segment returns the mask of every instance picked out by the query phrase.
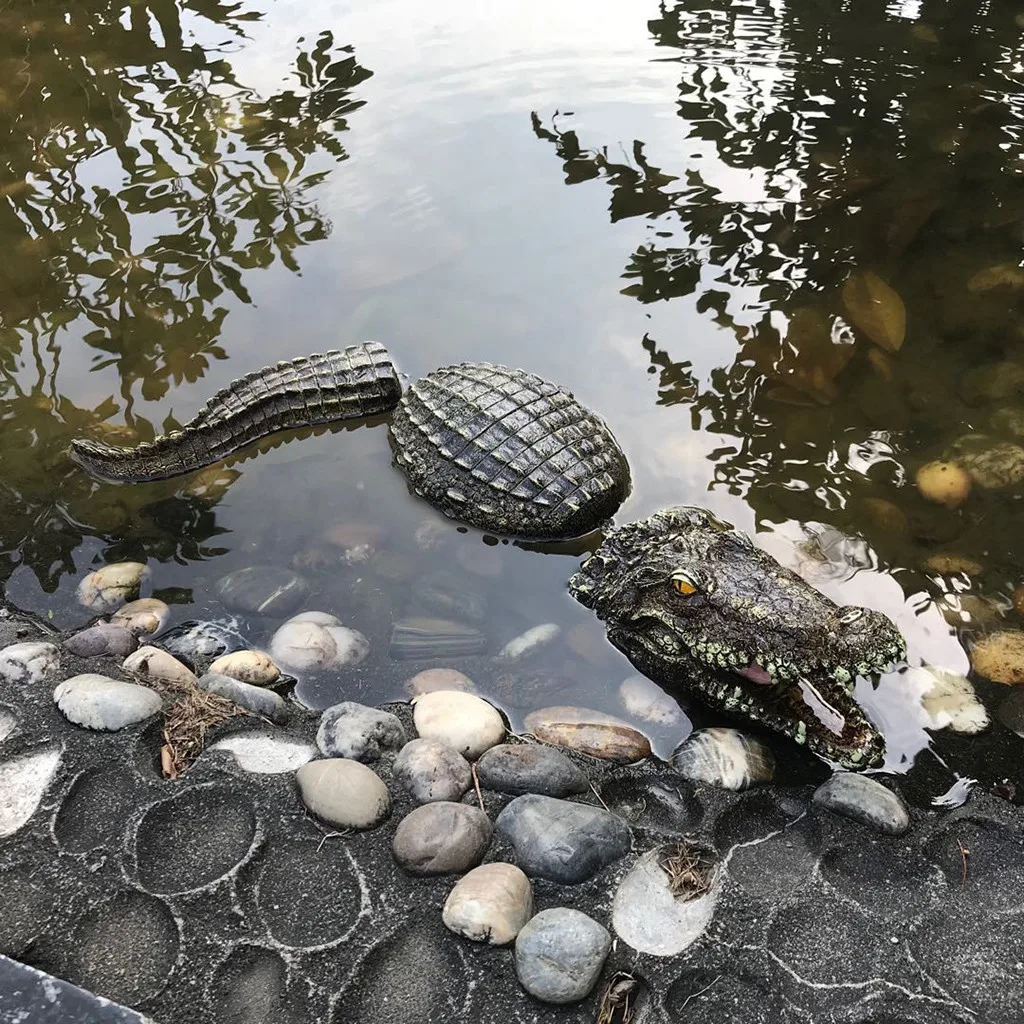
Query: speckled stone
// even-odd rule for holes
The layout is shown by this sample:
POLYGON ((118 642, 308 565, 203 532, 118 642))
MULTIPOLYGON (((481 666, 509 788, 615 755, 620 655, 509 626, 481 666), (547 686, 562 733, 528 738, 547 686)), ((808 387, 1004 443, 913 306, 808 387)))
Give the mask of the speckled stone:
POLYGON ((651 754, 650 742, 643 734, 623 721, 599 711, 569 706, 542 708, 527 715, 524 723, 527 730, 544 742, 574 750, 590 756, 622 763, 629 763, 643 759, 651 754))
POLYGON ((489 863, 473 869, 457 882, 446 900, 442 915, 443 922, 450 930, 470 940, 497 946, 511 943, 532 915, 533 905, 532 885, 520 867, 505 863, 489 863))
POLYGON ((530 794, 518 797, 506 806, 496 821, 496 828, 513 844, 517 863, 529 875, 568 885, 578 884, 590 878, 603 868, 628 853, 631 847, 631 830, 620 817, 599 807, 530 794))
POLYGON ((270 690, 250 684, 220 673, 208 672, 198 679, 198 686, 205 691, 224 697, 253 713, 268 718, 271 722, 280 723, 287 719, 287 706, 282 697, 270 690))
POLYGON ((427 738, 418 738, 408 742, 399 753, 394 762, 392 770, 394 780, 418 803, 423 804, 436 801, 458 801, 472 784, 471 768, 465 758, 451 746, 439 740, 427 738))
POLYGON ((870 777, 851 773, 842 772, 835 774, 818 788, 813 795, 813 802, 831 811, 853 819, 887 834, 901 834, 909 828, 910 820, 906 805, 900 796, 870 777))
POLYGON ((327 613, 308 611, 292 618, 278 629, 271 640, 270 653, 276 663, 294 672, 323 671, 357 665, 365 659, 370 649, 369 640, 359 631, 343 626, 337 618, 327 613))
POLYGON ((59 665, 59 649, 53 644, 45 642, 24 642, 10 645, 0 650, 0 678, 9 683, 22 686, 37 684, 56 671, 59 665))
POLYGON ((256 650, 240 650, 222 655, 214 660, 209 668, 210 672, 221 674, 255 686, 266 686, 275 682, 281 675, 280 670, 268 653, 256 650))
POLYGON ((111 612, 127 602, 138 597, 141 586, 150 579, 151 572, 145 564, 134 562, 120 562, 104 566, 87 575, 80 583, 78 589, 78 597, 81 604, 95 612, 111 612))
POLYGON ((89 673, 73 677, 59 684, 54 691, 54 700, 61 712, 73 723, 92 730, 116 731, 142 721, 158 712, 162 705, 161 697, 146 686, 112 679, 102 675, 89 673))
POLYGON ((534 793, 555 797, 562 797, 586 792, 589 787, 587 776, 560 751, 538 744, 501 744, 491 748, 482 755, 477 766, 480 783, 486 788, 515 795, 534 793))
POLYGON ((695 731, 674 750, 669 760, 674 769, 686 778, 735 791, 742 790, 761 782, 770 782, 774 775, 775 767, 774 755, 766 745, 738 730, 727 728, 708 728, 695 731))
POLYGON ((128 629, 137 636, 147 636, 159 632, 166 624, 170 616, 170 608, 164 601, 154 598, 141 598, 124 605, 111 616, 111 622, 128 629))
POLYGON ((462 873, 480 863, 491 840, 492 827, 488 818, 479 808, 466 804, 450 802, 430 802, 416 808, 401 821, 394 836, 392 848, 395 860, 404 871, 416 875, 436 875, 462 873))
POLYGON ((373 771, 357 761, 340 758, 330 758, 310 762, 297 769, 296 778, 302 800, 309 811, 317 817, 340 829, 371 829, 383 822, 390 813, 391 803, 387 788, 383 782, 373 771))
POLYGON ((236 629, 233 620, 229 622, 203 621, 189 620, 171 628, 159 638, 159 645, 195 669, 198 659, 216 658, 226 653, 246 648, 246 641, 236 629))
POLYGON ((547 1003, 564 1004, 580 1001, 590 993, 598 979, 611 947, 611 936, 605 927, 578 910, 562 907, 556 907, 539 912, 520 931, 515 942, 515 969, 520 982, 532 996, 547 1003))
POLYGON ((138 646, 138 638, 125 627, 106 622, 98 622, 92 626, 78 632, 63 642, 64 649, 77 657, 88 658, 103 656, 110 656, 123 658, 132 653, 138 646))
POLYGON ((501 742, 505 735, 504 722, 496 709, 478 696, 460 691, 435 691, 414 698, 414 723, 420 737, 438 739, 450 745, 465 757, 473 761, 489 748, 501 742))
POLYGON ((182 663, 166 651, 152 646, 143 646, 127 657, 122 664, 125 671, 147 682, 161 683, 186 688, 196 685, 197 677, 182 663))
POLYGON ((228 573, 217 582, 214 590, 227 608, 234 611, 271 617, 278 617, 288 615, 301 605, 308 595, 309 589, 305 580, 295 572, 280 567, 266 566, 254 566, 228 573))
POLYGON ((394 714, 347 700, 328 708, 322 714, 316 737, 317 746, 325 756, 348 758, 363 762, 377 761, 386 752, 400 750, 406 743, 405 731, 400 721, 394 714))

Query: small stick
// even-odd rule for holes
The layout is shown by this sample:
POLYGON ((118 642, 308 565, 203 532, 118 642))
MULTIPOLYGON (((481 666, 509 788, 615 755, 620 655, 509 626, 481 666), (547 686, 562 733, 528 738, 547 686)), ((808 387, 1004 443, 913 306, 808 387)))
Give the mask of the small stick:
POLYGON ((590 788, 597 800, 599 801, 606 811, 610 811, 610 810, 598 791, 593 782, 589 782, 590 788))
POLYGON ((965 889, 968 872, 968 860, 969 850, 963 846, 961 839, 957 836, 957 842, 959 850, 961 854, 962 862, 962 868, 961 889, 965 889))
POLYGON ((486 813, 482 796, 481 789, 478 777, 476 762, 474 762, 471 766, 472 777, 476 794, 481 810, 486 813))
POLYGON ((682 1011, 690 1000, 696 998, 706 992, 716 984, 721 979, 722 975, 718 975, 707 985, 698 991, 687 996, 679 1008, 680 1012, 682 1011))

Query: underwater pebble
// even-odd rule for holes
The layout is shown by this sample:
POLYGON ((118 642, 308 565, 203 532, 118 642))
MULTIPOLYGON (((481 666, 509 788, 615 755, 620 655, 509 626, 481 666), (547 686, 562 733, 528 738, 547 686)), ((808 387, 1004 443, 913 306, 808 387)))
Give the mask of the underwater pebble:
POLYGON ((479 759, 477 767, 480 784, 487 789, 515 795, 534 793, 555 797, 562 797, 586 792, 589 787, 587 776, 560 751, 537 744, 502 744, 489 748, 479 759))
POLYGON ((445 568, 424 575, 413 581, 409 589, 410 595, 426 614, 477 623, 485 618, 487 604, 484 594, 475 588, 469 580, 445 568))
POLYGON ((274 617, 287 615, 295 610, 308 596, 309 588, 303 577, 288 569, 271 566, 253 566, 229 573, 219 579, 215 585, 215 591, 226 607, 233 611, 274 617))
POLYGON ((437 550, 446 544, 452 537, 454 530, 453 526, 443 521, 428 519, 420 523, 414 533, 414 542, 421 551, 432 551, 437 550))
POLYGON ((460 691, 434 691, 414 698, 414 724, 420 737, 438 739, 448 744, 469 760, 475 760, 487 749, 501 742, 505 735, 505 725, 500 713, 491 705, 478 696, 460 691))
POLYGON ((611 947, 611 937, 606 928, 579 910, 557 907, 542 911, 529 920, 517 935, 515 947, 515 969, 520 983, 532 996, 547 1003, 562 1004, 577 1002, 587 996, 596 984, 611 947))
POLYGON ((217 622, 189 620, 173 627, 161 636, 159 642, 162 647, 194 668, 197 659, 216 658, 226 653, 246 648, 246 641, 231 624, 217 622))
POLYGON ((89 658, 102 656, 125 657, 138 647, 138 638, 125 627, 101 621, 73 635, 63 642, 64 649, 76 657, 89 658))
POLYGON ((302 800, 309 811, 318 818, 339 828, 368 829, 376 827, 389 815, 391 807, 390 795, 384 783, 373 771, 357 761, 341 758, 333 758, 312 761, 300 767, 295 774, 302 800))
POLYGON ((362 762, 377 761, 386 752, 400 750, 406 743, 406 735, 401 722, 394 714, 354 702, 346 701, 323 710, 316 737, 317 746, 325 756, 348 758, 362 762))
POLYGON ((990 725, 990 718, 984 706, 978 698, 972 683, 962 675, 931 666, 909 668, 906 672, 922 685, 922 706, 932 723, 931 728, 939 729, 948 728, 952 731, 964 734, 977 734, 990 725))
POLYGON ((474 868, 455 884, 445 903, 442 916, 443 922, 449 930, 467 939, 499 946, 511 943, 532 915, 533 899, 531 883, 522 870, 514 865, 503 863, 490 863, 474 868))
POLYGON ((475 627, 447 619, 413 616, 393 621, 389 647, 390 657, 395 660, 435 659, 460 657, 481 653, 487 647, 487 637, 475 627))
POLYGON ((1024 689, 1014 689, 1010 694, 999 706, 996 711, 996 716, 1003 725, 1019 736, 1024 737, 1024 689))
POLYGON ((947 622, 955 628, 992 629, 998 626, 1005 618, 1004 608, 993 599, 973 593, 957 593, 947 592, 937 597, 935 604, 947 622))
POLYGON ((10 645, 0 650, 0 677, 7 682, 18 685, 30 685, 38 683, 57 669, 59 662, 58 648, 53 644, 45 642, 23 642, 10 645))
POLYGON ((619 695, 624 707, 629 714, 652 724, 667 726, 678 724, 682 717, 682 710, 674 699, 652 681, 643 676, 635 675, 627 678, 619 685, 619 695))
POLYGON ((478 541, 465 541, 456 550, 456 559, 463 568, 479 576, 493 579, 500 576, 503 568, 503 559, 501 553, 496 546, 484 544, 478 541))
POLYGON ((594 710, 569 706, 542 708, 527 715, 524 723, 526 730, 542 741, 558 746, 575 750, 593 757, 624 763, 641 760, 651 755, 650 741, 641 733, 626 723, 612 716, 594 710))
POLYGON ((612 926, 617 936, 638 952, 661 957, 675 956, 691 945, 704 933, 713 916, 720 886, 717 870, 707 892, 688 899, 681 898, 674 892, 668 875, 661 864, 665 854, 673 854, 679 847, 667 847, 647 851, 623 878, 614 896, 612 910, 612 926))
POLYGON ((136 562, 121 562, 104 566, 86 576, 80 583, 78 589, 78 598, 80 603, 91 610, 102 613, 113 611, 125 603, 138 597, 141 586, 150 579, 151 573, 147 566, 136 562))
POLYGON ((915 483, 919 491, 924 498, 952 509, 958 507, 968 498, 971 488, 971 477, 965 469, 953 462, 933 461, 922 466, 915 475, 915 483))
POLYGON ((675 749, 668 761, 678 773, 689 779, 735 791, 746 789, 755 784, 772 780, 775 769, 775 757, 767 746, 738 730, 727 728, 708 728, 695 731, 675 749))
POLYGON ((498 654, 499 658, 510 661, 524 659, 533 656, 555 641, 561 635, 561 629, 557 624, 547 623, 533 627, 509 641, 498 654))
POLYGON ((496 829, 512 843, 517 864, 529 875, 568 885, 578 884, 590 878, 603 868, 628 853, 631 847, 631 830, 620 817, 602 808, 533 794, 516 797, 503 809, 496 821, 496 829))
POLYGON ((565 641, 569 650, 595 667, 602 667, 613 661, 616 655, 615 649, 607 642, 605 631, 599 622, 595 620, 578 623, 566 632, 565 641))
POLYGON ((168 685, 188 688, 195 685, 197 681, 195 674, 168 652, 152 646, 142 646, 123 661, 124 670, 148 682, 164 683, 168 685))
POLYGON ((61 760, 61 749, 55 746, 32 751, 0 763, 0 838, 14 834, 27 823, 35 812, 54 777, 61 760))
POLYGON ((280 670, 269 655, 264 652, 255 650, 240 650, 221 656, 212 662, 208 672, 221 674, 255 686, 266 686, 276 681, 280 676, 280 670))
POLYGON ((973 670, 986 679, 1008 685, 1024 684, 1024 631, 1006 630, 989 634, 978 641, 969 654, 973 670))
POLYGON ((270 653, 276 663, 291 671, 319 671, 359 665, 369 653, 370 648, 368 639, 359 631, 343 626, 335 616, 320 612, 304 612, 287 621, 274 633, 270 646, 270 653))
POLYGON ((170 608, 164 601, 154 598, 141 598, 124 605, 111 616, 111 623, 128 629, 137 636, 150 635, 158 632, 165 626, 170 616, 170 608))
POLYGON ((984 435, 968 435, 953 443, 945 457, 955 462, 968 472, 974 484, 986 489, 1000 489, 1014 486, 1024 479, 1024 448, 1011 442, 999 442, 984 435))
POLYGON ((85 728, 104 731, 116 731, 144 720, 161 710, 162 702, 159 694, 145 686, 113 679, 99 674, 88 673, 73 677, 59 684, 54 691, 54 701, 68 720, 85 728))
POLYGON ((463 673, 455 669, 449 668, 434 668, 421 671, 410 678, 406 683, 406 689, 412 696, 442 690, 457 690, 469 692, 473 692, 475 687, 471 679, 463 673))
POLYGON ((923 563, 925 570, 941 575, 951 575, 961 573, 970 577, 981 575, 984 570, 984 566, 975 560, 963 555, 943 552, 930 555, 923 563))
POLYGON ((347 565, 357 565, 369 561, 382 545, 386 536, 384 528, 375 524, 361 523, 339 523, 324 531, 323 538, 339 551, 340 562, 347 565))
POLYGON ((239 767, 244 771, 259 774, 278 774, 293 771, 317 757, 317 747, 300 739, 276 736, 261 732, 243 732, 232 734, 212 744, 207 750, 224 750, 231 753, 239 767))
POLYGON ((419 804, 437 801, 457 801, 467 792, 472 783, 471 769, 465 758, 450 745, 439 740, 426 738, 417 738, 408 742, 397 755, 392 768, 393 779, 419 804))
POLYGON ((860 822, 888 834, 900 834, 906 831, 910 823, 908 810, 902 798, 882 784, 867 776, 844 772, 835 774, 815 790, 812 798, 813 802, 833 812, 860 822))
POLYGON ((392 850, 396 863, 404 870, 412 875, 426 876, 462 873, 479 864, 490 844, 492 827, 487 815, 475 806, 454 802, 429 802, 413 810, 399 823, 393 839, 392 850))
POLYGON ((285 701, 277 694, 270 690, 244 682, 232 677, 211 671, 199 678, 198 683, 199 688, 205 691, 228 699, 251 712, 265 717, 276 723, 284 722, 287 717, 287 707, 285 701))

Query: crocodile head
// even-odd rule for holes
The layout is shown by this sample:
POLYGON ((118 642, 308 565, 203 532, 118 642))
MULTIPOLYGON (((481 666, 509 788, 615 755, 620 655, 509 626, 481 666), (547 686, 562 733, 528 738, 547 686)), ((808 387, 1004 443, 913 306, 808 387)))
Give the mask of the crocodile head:
POLYGON ((694 691, 705 703, 783 733, 823 757, 852 769, 880 764, 885 745, 852 696, 856 677, 883 670, 906 655, 903 638, 888 617, 866 608, 838 606, 758 548, 746 536, 699 507, 675 507, 610 532, 569 583, 571 594, 606 622, 609 638, 641 671, 664 685, 694 691))

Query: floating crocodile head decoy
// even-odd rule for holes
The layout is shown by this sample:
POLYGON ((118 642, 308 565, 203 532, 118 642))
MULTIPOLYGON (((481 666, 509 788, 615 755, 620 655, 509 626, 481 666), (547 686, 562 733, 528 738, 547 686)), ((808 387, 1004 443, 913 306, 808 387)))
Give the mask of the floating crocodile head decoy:
POLYGON ((569 592, 606 622, 609 639, 647 676, 668 687, 684 687, 697 693, 709 706, 741 716, 789 736, 821 756, 848 767, 861 768, 880 764, 884 749, 883 739, 872 727, 852 696, 856 676, 881 671, 906 655, 903 638, 887 616, 862 607, 839 607, 756 546, 744 535, 700 508, 677 506, 609 532, 599 548, 570 580, 569 592))
MULTIPOLYGON (((541 540, 577 537, 605 526, 630 491, 626 457, 605 424, 564 389, 528 373, 486 363, 465 363, 436 370, 411 385, 405 393, 386 349, 373 342, 299 359, 250 373, 221 391, 182 429, 129 449, 81 439, 72 444, 71 457, 94 475, 121 481, 154 480, 187 473, 220 460, 253 441, 280 430, 391 412, 390 436, 396 462, 415 492, 452 518, 475 527, 515 537, 541 540)), ((569 583, 572 593, 607 622, 609 638, 647 675, 669 687, 695 690, 711 706, 741 715, 794 738, 822 756, 853 768, 878 763, 884 744, 851 697, 855 676, 875 671, 903 655, 903 641, 888 618, 864 609, 841 609, 737 533, 700 509, 671 509, 613 531, 569 583)))

